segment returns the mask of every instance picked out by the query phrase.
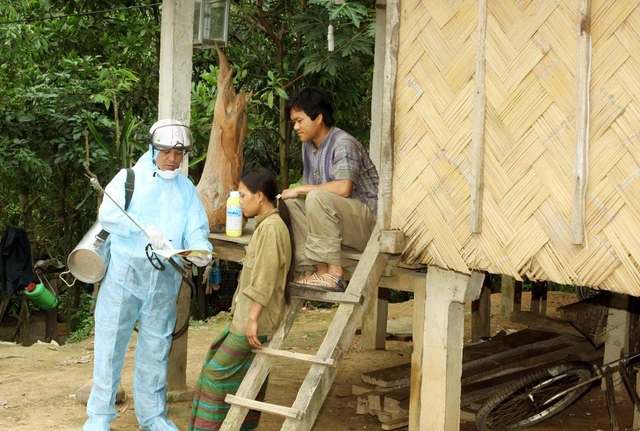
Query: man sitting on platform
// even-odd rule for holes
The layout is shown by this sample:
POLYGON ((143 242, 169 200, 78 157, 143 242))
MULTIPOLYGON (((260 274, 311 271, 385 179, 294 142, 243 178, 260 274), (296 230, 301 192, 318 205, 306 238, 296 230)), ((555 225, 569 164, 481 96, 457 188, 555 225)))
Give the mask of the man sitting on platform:
POLYGON ((366 150, 353 136, 334 126, 333 110, 331 96, 321 88, 308 88, 296 93, 287 105, 294 129, 303 143, 302 149, 304 173, 301 185, 282 191, 282 199, 289 199, 287 205, 291 214, 295 240, 295 267, 314 266, 316 272, 296 283, 331 291, 344 291, 345 287, 341 256, 341 245, 363 251, 376 223, 378 185, 378 174, 366 150), (307 199, 300 199, 304 194, 307 199))

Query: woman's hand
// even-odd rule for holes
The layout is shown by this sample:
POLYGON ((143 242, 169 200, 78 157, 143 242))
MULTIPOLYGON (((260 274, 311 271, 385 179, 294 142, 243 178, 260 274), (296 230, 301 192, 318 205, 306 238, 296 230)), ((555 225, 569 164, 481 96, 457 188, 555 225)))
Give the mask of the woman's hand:
POLYGON ((249 319, 247 325, 246 332, 245 334, 247 338, 250 345, 255 348, 260 349, 262 346, 258 339, 257 332, 258 334, 258 324, 257 320, 249 319))

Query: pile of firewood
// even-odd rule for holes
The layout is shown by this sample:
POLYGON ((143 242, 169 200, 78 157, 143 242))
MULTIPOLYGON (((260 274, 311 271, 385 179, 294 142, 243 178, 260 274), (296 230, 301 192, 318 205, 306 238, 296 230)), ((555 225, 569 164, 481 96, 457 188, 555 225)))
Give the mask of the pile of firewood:
MULTIPOLYGON (((546 330, 528 328, 509 334, 501 332, 488 341, 464 347, 463 354, 461 384, 461 412, 466 420, 473 420, 475 413, 489 398, 533 370, 570 358, 588 361, 602 357, 602 351, 594 348, 590 341, 568 323, 524 312, 512 314, 512 320, 520 321, 546 330)), ((352 385, 352 394, 356 396, 355 407, 357 414, 368 414, 377 416, 383 430, 394 430, 407 427, 409 419, 411 364, 409 363, 362 374, 362 383, 352 385)))
POLYGON ((362 383, 353 384, 352 393, 357 397, 355 406, 356 414, 368 414, 376 416, 380 419, 382 430, 394 430, 407 427, 409 414, 410 380, 410 363, 362 374, 362 383))

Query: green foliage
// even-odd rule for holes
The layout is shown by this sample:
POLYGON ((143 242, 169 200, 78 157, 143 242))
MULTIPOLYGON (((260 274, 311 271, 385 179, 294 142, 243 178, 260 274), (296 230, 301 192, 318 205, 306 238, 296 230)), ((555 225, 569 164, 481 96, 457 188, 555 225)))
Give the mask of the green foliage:
MULTIPOLYGON (((71 323, 70 334, 67 338, 66 343, 75 343, 80 342, 90 337, 94 330, 94 317, 91 311, 94 304, 95 299, 91 293, 83 292, 80 296, 80 306, 71 313, 71 323)), ((68 297, 65 295, 61 295, 60 302, 68 304, 68 297)))
MULTIPOLYGON (((3 23, 0 38, 0 153, 4 162, 0 169, 0 231, 10 224, 27 229, 35 258, 55 258, 63 262, 95 220, 99 198, 85 176, 90 170, 104 186, 120 168, 130 166, 146 148, 145 135, 157 118, 160 30, 160 8, 140 0, 20 0, 0 3, 0 14, 3 23), (134 9, 113 10, 133 6, 148 6, 134 9)), ((298 180, 301 174, 300 143, 291 131, 284 103, 298 88, 321 85, 333 94, 337 125, 353 134, 366 146, 368 142, 373 61, 375 1, 351 1, 332 6, 329 0, 313 0, 308 3, 269 0, 233 2, 229 44, 224 50, 234 73, 234 89, 253 94, 248 104, 248 130, 244 153, 246 166, 264 165, 278 173, 282 185, 298 180), (326 35, 330 11, 336 39, 336 52, 326 52, 326 35)), ((190 162, 197 178, 207 150, 217 90, 218 61, 214 50, 194 50, 191 119, 195 143, 190 162)), ((76 310, 69 305, 68 319, 76 310)), ((69 304, 78 304, 77 296, 69 304)))

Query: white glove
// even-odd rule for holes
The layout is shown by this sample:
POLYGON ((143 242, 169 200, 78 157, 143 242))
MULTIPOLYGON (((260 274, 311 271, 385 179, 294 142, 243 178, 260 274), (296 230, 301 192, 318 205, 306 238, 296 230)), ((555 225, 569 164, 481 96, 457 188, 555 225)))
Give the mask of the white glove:
POLYGON ((186 256, 187 261, 188 260, 196 266, 200 267, 204 267, 208 265, 212 260, 212 254, 208 254, 204 255, 200 254, 198 255, 190 256, 186 256))
POLYGON ((166 248, 172 250, 174 249, 171 243, 161 231, 154 226, 150 225, 145 230, 145 231, 149 237, 150 242, 151 246, 155 249, 162 249, 166 248))

